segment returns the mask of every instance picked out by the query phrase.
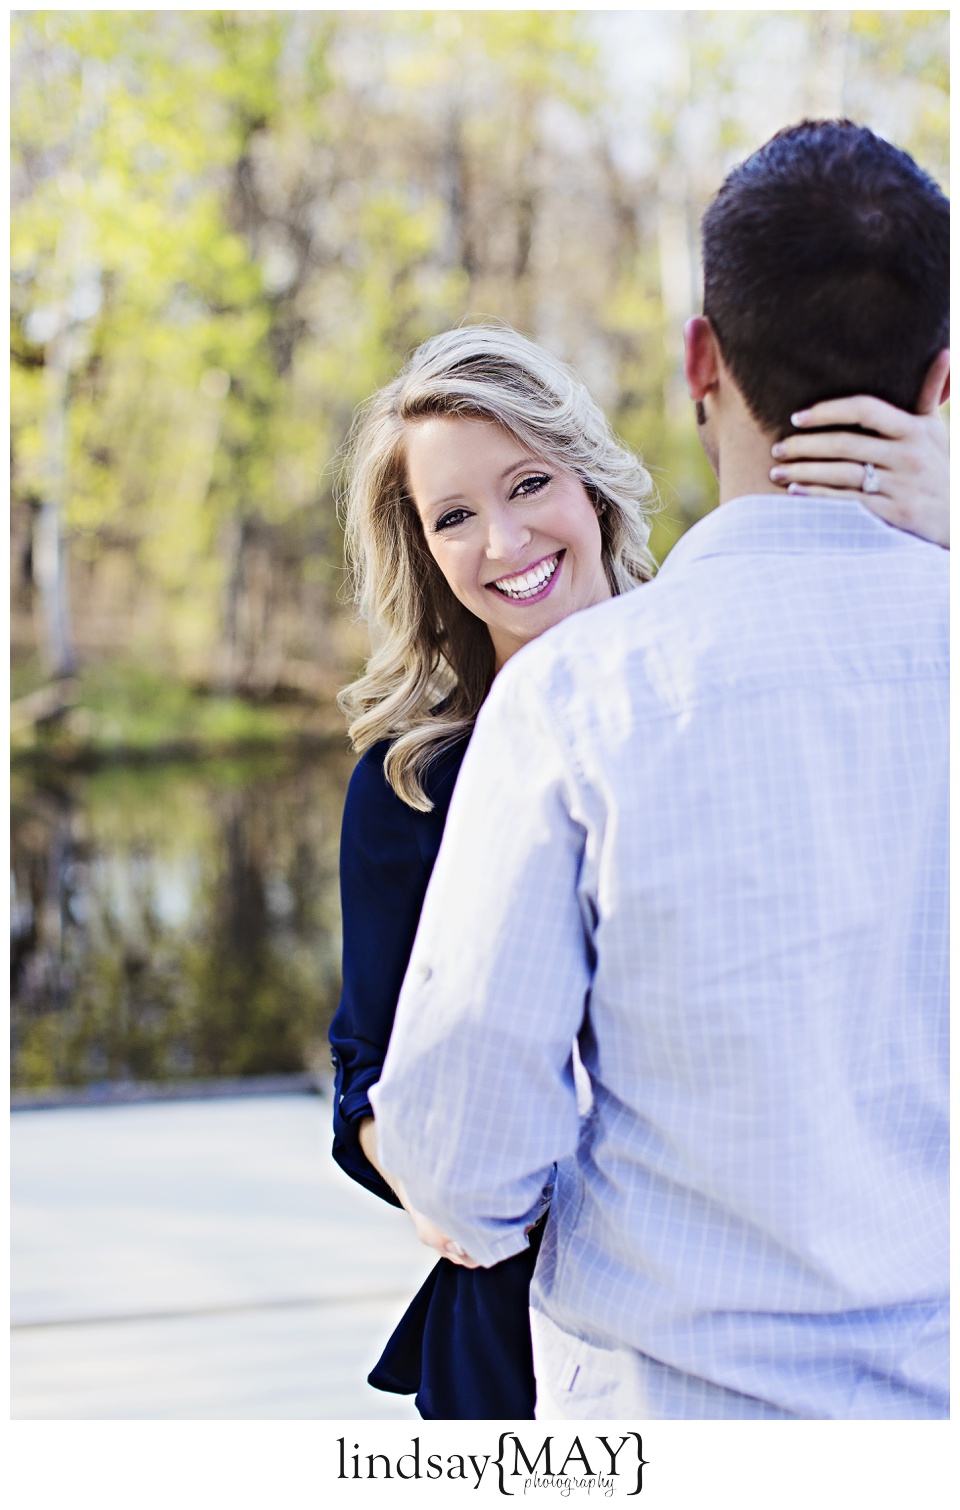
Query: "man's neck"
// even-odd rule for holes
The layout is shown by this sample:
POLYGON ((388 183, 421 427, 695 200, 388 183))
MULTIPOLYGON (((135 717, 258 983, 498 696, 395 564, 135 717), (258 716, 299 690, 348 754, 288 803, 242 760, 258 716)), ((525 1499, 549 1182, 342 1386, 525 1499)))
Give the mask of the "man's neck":
POLYGON ((774 462, 770 450, 775 437, 760 431, 753 422, 744 418, 743 422, 730 427, 723 435, 720 445, 717 465, 720 504, 736 497, 760 494, 785 495, 787 489, 771 481, 769 474, 774 462))

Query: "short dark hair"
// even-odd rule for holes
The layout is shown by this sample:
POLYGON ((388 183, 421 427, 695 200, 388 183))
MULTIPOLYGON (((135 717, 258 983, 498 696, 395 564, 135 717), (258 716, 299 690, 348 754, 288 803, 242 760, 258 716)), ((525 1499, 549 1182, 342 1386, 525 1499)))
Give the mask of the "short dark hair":
POLYGON ((703 218, 704 307, 726 363, 755 419, 766 429, 788 433, 790 414, 819 400, 866 392, 913 411, 930 361, 949 341, 949 201, 909 155, 851 120, 807 121, 781 131, 729 174, 703 218))

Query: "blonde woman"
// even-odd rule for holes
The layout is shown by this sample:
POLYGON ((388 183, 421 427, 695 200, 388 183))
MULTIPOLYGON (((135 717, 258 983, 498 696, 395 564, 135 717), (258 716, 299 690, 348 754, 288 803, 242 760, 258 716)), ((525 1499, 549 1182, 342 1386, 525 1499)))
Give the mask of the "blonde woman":
MULTIPOLYGON (((347 1173, 378 1196, 409 1211, 421 1238, 442 1255, 368 1378, 378 1389, 415 1394, 418 1410, 427 1419, 531 1419, 536 1401, 526 1298, 541 1233, 534 1227, 527 1251, 483 1270, 408 1204, 402 1186, 380 1172, 368 1090, 380 1077, 401 985, 455 782, 477 713, 498 670, 514 652, 563 618, 645 583, 656 569, 647 545, 655 489, 641 461, 618 440, 578 377, 546 351, 506 326, 487 324, 454 329, 422 345, 396 379, 372 398, 359 415, 347 450, 346 537, 356 596, 377 645, 362 676, 340 696, 359 761, 346 799, 341 848, 345 986, 330 1035, 337 1075, 334 1156, 347 1173)), ((882 490, 862 499, 885 517, 943 543, 947 508, 944 432, 925 393, 916 417, 871 399, 842 399, 810 410, 808 425, 869 425, 876 435, 832 433, 791 437, 776 454, 776 483, 780 486, 847 489, 882 477, 882 490)))

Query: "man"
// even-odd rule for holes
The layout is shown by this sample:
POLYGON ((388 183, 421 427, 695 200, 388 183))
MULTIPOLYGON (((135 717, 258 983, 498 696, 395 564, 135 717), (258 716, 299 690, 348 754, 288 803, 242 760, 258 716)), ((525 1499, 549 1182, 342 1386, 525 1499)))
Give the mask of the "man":
POLYGON ((947 1413, 946 1083, 947 555, 889 527, 849 498, 789 497, 769 484, 769 447, 811 401, 865 390, 912 409, 948 332, 948 203, 908 156, 851 122, 806 123, 780 134, 730 175, 704 218, 705 313, 686 326, 686 373, 704 445, 719 479, 721 507, 683 536, 652 585, 573 617, 515 656, 493 686, 461 773, 375 1103, 382 1164, 404 1179, 411 1201, 483 1265, 520 1251, 556 1159, 560 1169, 530 1300, 541 1417, 940 1417, 947 1413), (577 1037, 595 1105, 579 1123, 569 1045, 577 1037))

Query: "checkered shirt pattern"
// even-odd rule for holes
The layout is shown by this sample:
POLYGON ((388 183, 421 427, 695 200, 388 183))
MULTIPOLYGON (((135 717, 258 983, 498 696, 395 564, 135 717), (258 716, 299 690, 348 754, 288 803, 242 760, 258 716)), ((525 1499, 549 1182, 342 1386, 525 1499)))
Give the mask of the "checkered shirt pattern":
POLYGON ((486 1265, 521 1249, 556 1160, 559 1170, 531 1304, 572 1338, 633 1349, 649 1368, 666 1415, 742 1415, 744 1397, 801 1418, 941 1416, 947 1409, 947 1128, 948 554, 882 523, 853 500, 748 496, 724 504, 681 538, 652 584, 572 617, 517 654, 495 681, 466 756, 424 910, 382 1079, 372 1093, 384 1165, 404 1179, 412 1202, 486 1265), (593 1107, 578 1117, 571 1052, 574 1037, 593 1086, 593 1107))

